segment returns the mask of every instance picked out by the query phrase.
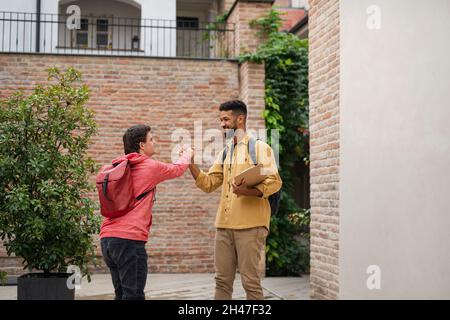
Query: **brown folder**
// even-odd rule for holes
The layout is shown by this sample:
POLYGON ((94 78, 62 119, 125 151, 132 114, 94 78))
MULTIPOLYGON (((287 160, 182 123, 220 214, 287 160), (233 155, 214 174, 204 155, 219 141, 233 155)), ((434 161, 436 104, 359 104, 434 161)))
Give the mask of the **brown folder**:
POLYGON ((256 185, 262 182, 268 176, 263 174, 262 175, 263 169, 263 164, 259 164, 257 165, 249 168, 245 170, 238 175, 234 178, 234 183, 238 185, 242 183, 242 180, 245 180, 246 184, 251 187, 256 185))

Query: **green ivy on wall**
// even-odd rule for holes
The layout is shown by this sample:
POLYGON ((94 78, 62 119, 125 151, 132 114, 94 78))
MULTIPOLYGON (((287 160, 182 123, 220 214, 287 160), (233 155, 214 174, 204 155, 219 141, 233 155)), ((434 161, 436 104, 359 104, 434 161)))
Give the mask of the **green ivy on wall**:
POLYGON ((279 213, 271 218, 271 231, 267 241, 267 275, 298 275, 309 270, 309 208, 299 208, 294 199, 292 193, 295 178, 293 169, 296 162, 301 161, 309 165, 309 137, 308 124, 309 120, 308 81, 308 41, 300 39, 295 35, 279 31, 281 24, 280 13, 273 9, 270 13, 266 16, 251 22, 251 26, 258 29, 258 35, 268 39, 253 53, 248 53, 240 56, 240 62, 250 61, 257 63, 264 63, 266 76, 265 83, 265 107, 264 116, 267 129, 278 129, 280 134, 279 172, 283 180, 281 203, 279 213))

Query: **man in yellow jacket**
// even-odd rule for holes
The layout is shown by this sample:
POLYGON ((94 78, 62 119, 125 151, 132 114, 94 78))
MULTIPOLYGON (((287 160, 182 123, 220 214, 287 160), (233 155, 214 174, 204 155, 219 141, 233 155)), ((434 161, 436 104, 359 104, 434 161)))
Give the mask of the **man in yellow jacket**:
POLYGON ((267 175, 264 181, 254 186, 248 186, 244 181, 237 185, 233 179, 244 170, 255 165, 252 161, 249 151, 249 140, 252 139, 246 131, 247 107, 242 101, 236 100, 223 103, 219 108, 221 125, 227 136, 232 136, 225 149, 219 154, 214 163, 207 173, 199 169, 197 165, 191 163, 189 168, 197 186, 205 192, 211 192, 222 186, 221 198, 215 222, 216 229, 215 244, 215 278, 216 282, 215 295, 215 300, 227 300, 232 298, 233 284, 238 267, 248 300, 260 300, 264 299, 261 283, 264 270, 262 270, 266 238, 269 231, 271 210, 268 197, 280 190, 282 182, 278 172, 273 151, 269 145, 259 140, 255 142, 257 162, 262 165, 267 175), (226 155, 224 160, 224 151, 226 155))

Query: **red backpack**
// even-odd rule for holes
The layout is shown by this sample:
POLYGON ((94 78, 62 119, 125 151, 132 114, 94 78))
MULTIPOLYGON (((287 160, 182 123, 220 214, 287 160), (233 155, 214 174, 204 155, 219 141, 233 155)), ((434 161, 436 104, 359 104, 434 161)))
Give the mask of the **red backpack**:
POLYGON ((116 218, 124 215, 133 209, 138 201, 142 199, 154 189, 145 192, 135 198, 132 178, 131 173, 131 167, 128 159, 118 164, 102 166, 102 168, 96 177, 96 183, 101 209, 101 213, 104 217, 111 218, 116 218))

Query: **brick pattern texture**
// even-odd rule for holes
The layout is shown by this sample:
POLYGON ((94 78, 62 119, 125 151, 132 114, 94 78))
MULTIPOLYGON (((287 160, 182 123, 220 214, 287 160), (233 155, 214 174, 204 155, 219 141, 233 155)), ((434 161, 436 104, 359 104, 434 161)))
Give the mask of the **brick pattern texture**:
POLYGON ((265 89, 264 82, 265 74, 264 65, 247 62, 240 65, 240 99, 250 106, 248 109, 248 117, 247 124, 248 128, 265 128, 265 122, 261 115, 264 109, 264 101, 265 89))
MULTIPOLYGON (((238 70, 237 62, 108 57, 85 57, 38 55, 20 55, 0 54, 0 77, 1 81, 0 96, 5 97, 9 95, 16 89, 28 91, 38 83, 45 83, 46 77, 45 69, 52 66, 64 69, 71 65, 83 73, 84 82, 92 89, 88 106, 94 110, 100 127, 98 136, 94 140, 89 154, 101 164, 109 163, 112 159, 123 153, 122 135, 129 126, 141 123, 147 123, 151 125, 161 152, 157 159, 170 163, 170 151, 173 146, 171 135, 174 129, 183 128, 190 131, 193 139, 194 120, 202 121, 204 130, 211 128, 219 129, 218 106, 223 101, 238 98, 239 93, 238 70)), ((219 192, 205 194, 196 188, 191 175, 187 171, 182 178, 162 183, 157 187, 157 200, 154 207, 153 222, 147 249, 149 256, 149 268, 151 272, 169 273, 174 272, 213 272, 213 253, 214 221, 219 199, 219 192)), ((14 271, 19 264, 5 257, 4 246, 0 247, 0 267, 14 271)), ((210 165, 204 164, 202 168, 207 169, 210 165)))
POLYGON ((339 0, 312 0, 309 20, 310 30, 309 75, 310 85, 310 144, 311 208, 311 297, 315 299, 337 299, 339 294, 339 266, 338 262, 339 242, 339 102, 339 0))
POLYGON ((258 30, 254 27, 250 26, 250 22, 267 14, 270 10, 271 6, 271 2, 252 2, 238 1, 229 16, 227 22, 235 24, 235 46, 234 44, 235 52, 235 56, 239 56, 241 53, 254 52, 260 44, 265 38, 255 34, 258 30))
MULTIPOLYGON (((18 88, 28 92, 38 83, 45 83, 47 67, 55 66, 64 69, 71 66, 82 72, 84 81, 92 89, 88 105, 96 112, 96 118, 100 126, 99 134, 94 140, 89 154, 102 165, 123 153, 122 135, 129 126, 140 123, 147 123, 151 125, 161 152, 157 158, 169 163, 172 146, 171 135, 176 128, 188 129, 194 140, 194 121, 202 121, 203 131, 214 128, 219 129, 218 106, 224 101, 240 98, 246 102, 249 110, 248 129, 259 130, 266 128, 262 115, 264 108, 264 66, 251 63, 239 64, 235 61, 220 61, 123 57, 68 56, 47 55, 0 54, 0 97, 6 97, 18 88)), ((167 273, 214 272, 213 257, 214 221, 219 199, 219 190, 212 194, 205 194, 196 188, 188 171, 182 178, 159 185, 148 246, 150 272, 167 273)), ((237 3, 230 18, 234 24, 241 43, 236 43, 236 48, 245 48, 254 51, 263 39, 256 37, 255 30, 248 27, 250 21, 266 14, 270 9, 272 3, 244 2, 237 3)), ((0 267, 12 274, 21 272, 19 259, 6 257, 4 247, 0 245, 0 267)), ((208 169, 210 164, 203 164, 202 169, 208 169)), ((234 1, 224 1, 231 7, 234 1)), ((105 265, 98 267, 105 272, 105 265)), ((196 149, 199 140, 195 139, 196 149)))
MULTIPOLYGON (((266 39, 257 35, 257 29, 250 27, 250 22, 266 15, 271 10, 271 2, 254 2, 238 1, 235 5, 228 18, 227 23, 234 23, 235 33, 235 56, 248 52, 254 52, 262 42, 266 39)), ((264 120, 261 115, 264 109, 264 86, 265 72, 263 64, 257 64, 249 62, 245 62, 240 65, 240 91, 240 97, 249 107, 248 128, 261 128, 265 127, 264 120)))

